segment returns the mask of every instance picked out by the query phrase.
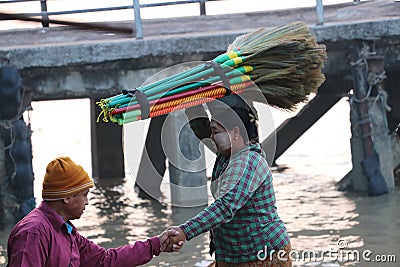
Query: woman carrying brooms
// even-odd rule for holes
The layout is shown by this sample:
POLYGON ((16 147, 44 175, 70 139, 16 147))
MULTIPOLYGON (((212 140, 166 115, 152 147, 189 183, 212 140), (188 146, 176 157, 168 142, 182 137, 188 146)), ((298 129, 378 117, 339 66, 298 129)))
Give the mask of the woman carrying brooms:
POLYGON ((192 129, 200 139, 210 138, 215 145, 217 156, 212 175, 211 190, 215 201, 201 212, 181 225, 170 227, 180 232, 174 241, 189 240, 207 231, 211 232, 211 252, 215 251, 216 267, 275 266, 287 267, 292 265, 290 255, 291 246, 289 237, 285 227, 277 212, 271 172, 258 140, 257 115, 251 103, 261 99, 245 99, 246 91, 252 90, 254 84, 262 93, 270 105, 287 110, 292 110, 300 102, 306 101, 310 93, 315 92, 325 79, 321 72, 326 56, 325 47, 318 44, 304 23, 294 23, 269 31, 263 29, 237 38, 228 48, 228 52, 216 58, 209 65, 205 64, 143 87, 100 102, 105 119, 122 124, 162 114, 166 114, 176 109, 185 109, 192 129), (200 104, 206 103, 211 114, 211 122, 200 104))
MULTIPOLYGON (((211 192, 216 200, 200 213, 179 226, 170 227, 180 232, 179 236, 174 237, 175 241, 182 240, 189 240, 207 231, 211 231, 211 252, 215 251, 216 267, 277 266, 281 267, 292 266, 290 238, 284 225, 278 214, 271 173, 263 151, 258 141, 258 134, 256 121, 257 115, 253 108, 237 94, 230 94, 207 104, 211 117, 211 123, 201 105, 186 110, 191 127, 199 139, 209 138, 215 143, 217 156, 212 175, 211 192)), ((293 34, 285 45, 281 38, 280 43, 283 47, 273 47, 269 48, 269 54, 263 50, 265 62, 257 62, 259 67, 269 61, 273 70, 273 64, 278 64, 287 67, 279 69, 292 78, 274 80, 278 75, 279 70, 271 71, 259 76, 258 86, 269 87, 269 99, 273 100, 273 105, 286 109, 292 109, 294 105, 319 86, 324 79, 319 70, 325 58, 325 48, 314 43, 309 45, 294 41, 293 34), (299 45, 304 47, 308 45, 313 47, 314 55, 298 54, 292 53, 290 58, 281 55, 290 53, 289 48, 293 51, 300 50, 299 45), (303 62, 305 69, 298 65, 289 70, 290 61, 295 62, 296 57, 309 58, 315 66, 310 67, 310 62, 303 62), (288 93, 297 91, 297 94, 288 93)), ((231 45, 246 50, 250 41, 255 36, 244 36, 231 45)))
POLYGON ((210 138, 215 142, 217 158, 213 169, 211 191, 215 199, 213 203, 197 215, 178 227, 171 227, 180 232, 175 241, 182 240, 188 240, 207 231, 211 231, 211 254, 215 248, 216 267, 231 266, 291 266, 291 260, 289 256, 291 246, 289 237, 285 227, 277 212, 275 197, 272 180, 272 175, 258 140, 258 135, 255 112, 235 93, 208 104, 211 115, 211 122, 204 118, 205 114, 198 106, 190 109, 186 113, 192 122, 191 126, 199 139, 210 138))

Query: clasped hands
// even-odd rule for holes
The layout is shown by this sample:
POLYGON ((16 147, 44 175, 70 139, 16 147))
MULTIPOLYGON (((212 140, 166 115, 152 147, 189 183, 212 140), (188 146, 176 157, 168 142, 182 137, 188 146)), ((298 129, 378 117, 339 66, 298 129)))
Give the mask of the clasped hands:
POLYGON ((177 252, 182 248, 184 244, 186 239, 186 235, 179 226, 173 226, 166 229, 161 235, 160 233, 159 238, 161 246, 161 251, 164 252, 177 252))

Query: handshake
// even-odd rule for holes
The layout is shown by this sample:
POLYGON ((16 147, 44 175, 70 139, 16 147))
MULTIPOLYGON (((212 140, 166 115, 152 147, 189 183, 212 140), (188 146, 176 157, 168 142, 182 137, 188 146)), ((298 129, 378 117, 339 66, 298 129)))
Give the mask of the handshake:
POLYGON ((179 226, 172 226, 167 229, 161 234, 158 237, 160 241, 161 248, 161 252, 177 252, 182 248, 184 244, 186 239, 186 235, 179 226))

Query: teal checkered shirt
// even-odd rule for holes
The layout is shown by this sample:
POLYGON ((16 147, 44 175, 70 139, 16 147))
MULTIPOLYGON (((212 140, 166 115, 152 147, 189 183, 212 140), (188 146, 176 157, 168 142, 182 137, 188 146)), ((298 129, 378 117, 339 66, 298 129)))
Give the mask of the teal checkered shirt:
POLYGON ((272 175, 264 154, 259 144, 251 144, 234 155, 230 159, 218 154, 213 172, 211 190, 215 200, 214 202, 197 215, 180 226, 187 236, 188 240, 211 229, 213 236, 213 240, 215 244, 215 256, 217 261, 236 263, 255 261, 260 250, 277 251, 289 243, 289 237, 285 227, 277 213, 275 195, 272 182, 272 175))

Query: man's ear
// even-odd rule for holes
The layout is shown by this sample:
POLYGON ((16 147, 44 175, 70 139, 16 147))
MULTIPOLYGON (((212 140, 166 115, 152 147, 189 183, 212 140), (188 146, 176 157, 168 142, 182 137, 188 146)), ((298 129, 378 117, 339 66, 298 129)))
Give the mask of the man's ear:
POLYGON ((62 199, 64 204, 69 204, 70 202, 70 198, 72 197, 67 197, 62 199))

